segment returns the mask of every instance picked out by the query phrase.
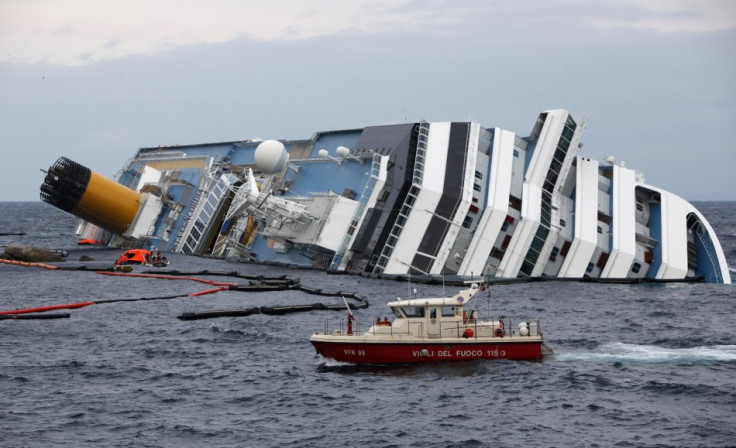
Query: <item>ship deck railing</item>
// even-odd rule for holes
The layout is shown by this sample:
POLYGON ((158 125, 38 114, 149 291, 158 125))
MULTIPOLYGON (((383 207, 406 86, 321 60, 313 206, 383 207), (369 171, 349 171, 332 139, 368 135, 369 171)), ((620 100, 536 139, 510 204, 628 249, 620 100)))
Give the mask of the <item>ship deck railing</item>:
MULTIPOLYGON (((361 336, 365 334, 373 335, 385 335, 403 337, 412 337, 434 339, 441 339, 454 338, 463 339, 465 330, 472 329, 474 334, 467 339, 495 337, 501 338, 505 337, 520 336, 514 328, 512 319, 507 317, 490 320, 469 320, 465 322, 460 320, 444 322, 440 322, 438 334, 428 335, 425 331, 425 322, 409 322, 407 327, 398 328, 392 324, 378 324, 379 320, 369 320, 368 326, 358 318, 354 319, 352 326, 353 336, 361 336), (503 322, 504 336, 496 336, 495 331, 497 327, 496 322, 503 322)), ((323 334, 328 335, 332 334, 343 336, 347 335, 347 318, 340 318, 337 328, 330 329, 329 319, 325 320, 323 334)))

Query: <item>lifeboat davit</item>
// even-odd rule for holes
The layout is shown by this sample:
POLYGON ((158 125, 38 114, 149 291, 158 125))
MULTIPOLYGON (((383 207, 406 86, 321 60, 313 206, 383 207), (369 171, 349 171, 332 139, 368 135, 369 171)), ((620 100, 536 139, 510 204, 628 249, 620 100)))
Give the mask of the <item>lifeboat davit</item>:
POLYGON ((143 249, 131 249, 126 251, 115 261, 115 265, 125 265, 138 264, 142 265, 147 263, 150 257, 150 251, 143 249))

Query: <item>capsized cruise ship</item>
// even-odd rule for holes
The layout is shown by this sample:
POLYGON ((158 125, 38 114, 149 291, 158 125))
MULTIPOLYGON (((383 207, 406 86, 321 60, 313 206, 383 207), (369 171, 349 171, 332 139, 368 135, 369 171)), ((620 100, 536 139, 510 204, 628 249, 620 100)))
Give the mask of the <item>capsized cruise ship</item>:
POLYGON ((42 200, 83 219, 75 232, 80 239, 119 248, 155 246, 162 251, 230 257, 260 262, 369 273, 502 278, 560 278, 682 280, 731 283, 724 253, 712 228, 697 209, 677 195, 645 183, 643 175, 611 157, 599 162, 579 154, 586 121, 562 109, 541 112, 527 137, 500 128, 486 128, 475 122, 419 122, 320 132, 305 140, 251 140, 141 148, 112 181, 63 156, 49 169, 41 189, 42 200))

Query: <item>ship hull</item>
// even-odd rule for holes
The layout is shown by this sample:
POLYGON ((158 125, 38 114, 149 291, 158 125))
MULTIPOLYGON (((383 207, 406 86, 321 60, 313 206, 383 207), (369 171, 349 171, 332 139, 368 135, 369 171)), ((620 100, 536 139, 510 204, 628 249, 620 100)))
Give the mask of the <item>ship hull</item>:
POLYGON ((579 154, 587 121, 562 108, 540 112, 529 136, 473 122, 418 122, 316 132, 311 138, 295 140, 246 140, 143 148, 120 170, 115 183, 62 156, 48 171, 41 189, 41 200, 83 219, 76 232, 79 239, 101 241, 113 248, 154 246, 163 252, 210 255, 272 264, 378 275, 424 275, 437 279, 448 276, 466 279, 480 275, 496 279, 590 279, 594 281, 695 281, 732 283, 725 254, 712 227, 694 206, 673 193, 645 183, 643 174, 610 157, 598 162, 579 154))
POLYGON ((418 363, 448 361, 470 361, 480 359, 539 360, 543 357, 542 340, 526 341, 498 341, 480 342, 476 341, 428 342, 355 342, 340 340, 331 341, 326 339, 318 340, 312 338, 311 342, 319 354, 326 358, 330 358, 341 362, 386 364, 399 363, 418 363))

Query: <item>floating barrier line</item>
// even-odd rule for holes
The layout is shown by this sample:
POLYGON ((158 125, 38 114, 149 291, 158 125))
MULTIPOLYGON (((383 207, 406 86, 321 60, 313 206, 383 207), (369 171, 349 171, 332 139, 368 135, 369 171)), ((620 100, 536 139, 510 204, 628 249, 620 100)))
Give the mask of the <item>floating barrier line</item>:
POLYGON ((147 301, 152 300, 165 300, 186 297, 196 297, 223 291, 229 290, 230 286, 226 286, 192 293, 167 296, 134 298, 110 299, 106 299, 94 301, 88 301, 69 304, 45 306, 23 309, 4 311, 0 311, 0 320, 5 316, 11 316, 6 318, 12 318, 14 316, 31 313, 41 313, 48 311, 63 309, 75 309, 97 304, 105 304, 121 302, 147 301))
MULTIPOLYGON (((547 277, 507 278, 496 278, 486 279, 490 286, 495 286, 537 282, 556 282, 554 281, 625 284, 652 283, 696 283, 705 281, 705 276, 693 276, 680 279, 620 278, 589 278, 547 277)), ((277 277, 269 277, 240 274, 236 271, 211 271, 205 270, 194 272, 182 272, 175 270, 156 270, 170 276, 203 275, 235 277, 262 282, 275 282, 298 283, 298 279, 292 279, 284 275, 277 277)), ((0 263, 30 267, 37 267, 51 270, 78 271, 88 271, 111 275, 124 275, 143 276, 143 274, 132 274, 114 272, 112 268, 90 268, 86 266, 60 266, 34 262, 26 262, 14 260, 0 259, 0 263)), ((325 274, 340 275, 353 275, 365 278, 391 280, 406 282, 407 275, 377 274, 347 270, 343 271, 327 270, 325 274)), ((463 286, 468 279, 443 279, 438 277, 412 276, 411 281, 415 283, 435 285, 444 284, 448 286, 463 286)), ((293 269, 314 269, 286 263, 264 262, 253 262, 249 263, 293 269)), ((209 257, 196 254, 190 254, 204 258, 209 257)), ((149 274, 155 271, 148 270, 144 274, 149 274)))
POLYGON ((103 304, 123 302, 147 301, 156 300, 166 300, 185 297, 189 296, 189 294, 177 294, 179 295, 162 296, 152 297, 130 298, 110 299, 106 299, 95 301, 96 304, 103 304))
POLYGON ((73 304, 55 305, 38 307, 16 310, 4 311, 0 311, 0 315, 8 315, 23 314, 41 312, 63 309, 72 309, 81 308, 98 303, 94 301, 84 301, 86 302, 72 303, 73 304))
POLYGON ((137 273, 110 272, 108 271, 94 271, 97 273, 102 275, 117 276, 129 277, 150 278, 170 280, 187 280, 199 282, 216 286, 236 286, 236 283, 217 282, 194 277, 183 277, 172 275, 151 274, 137 273))
POLYGON ((197 297, 201 296, 229 290, 237 290, 255 292, 261 292, 288 289, 288 285, 239 285, 232 283, 214 282, 198 278, 178 277, 173 277, 166 275, 136 274, 125 273, 103 272, 95 271, 102 274, 162 279, 185 280, 192 280, 219 287, 191 293, 165 296, 132 298, 105 299, 93 301, 87 301, 69 304, 55 305, 14 310, 0 311, 0 316, 11 316, 7 318, 19 315, 31 313, 44 313, 42 312, 63 309, 74 309, 97 304, 105 304, 121 302, 127 302, 157 300, 164 300, 187 297, 197 297))
POLYGON ((293 278, 283 275, 276 277, 256 276, 240 274, 236 271, 227 272, 206 270, 194 272, 166 271, 147 271, 143 273, 115 272, 109 269, 90 269, 85 266, 77 267, 60 267, 38 263, 21 262, 13 260, 0 260, 10 264, 51 269, 68 270, 87 270, 103 275, 171 280, 188 280, 208 284, 217 288, 214 288, 187 294, 152 297, 105 299, 68 304, 47 306, 5 311, 0 311, 0 319, 30 318, 46 319, 62 317, 68 317, 68 315, 52 314, 32 316, 29 314, 61 309, 74 309, 96 304, 170 299, 188 297, 197 297, 223 291, 260 292, 294 290, 314 295, 348 298, 357 301, 357 304, 341 304, 329 305, 318 303, 308 305, 262 306, 239 310, 230 310, 183 313, 177 317, 182 320, 191 320, 232 316, 245 316, 253 314, 283 315, 291 313, 318 310, 328 310, 363 309, 369 306, 368 301, 359 294, 340 291, 329 292, 321 289, 303 286, 298 278, 293 278), (250 280, 245 284, 211 281, 190 275, 202 275, 235 277, 250 280))
POLYGON ((177 276, 203 275, 235 277, 250 280, 254 280, 262 282, 282 281, 291 282, 298 282, 298 279, 294 279, 284 275, 273 277, 269 277, 262 275, 253 275, 241 274, 236 271, 213 271, 207 270, 193 271, 189 271, 167 270, 159 269, 155 271, 148 270, 143 273, 150 273, 157 272, 161 274, 177 276))
MULTIPOLYGON (((181 320, 197 320, 224 317, 241 317, 255 314, 276 315, 282 315, 300 312, 306 312, 316 310, 324 310, 341 311, 349 308, 353 310, 367 308, 369 304, 365 297, 356 293, 345 293, 341 291, 331 292, 296 285, 295 289, 309 294, 348 298, 357 301, 357 304, 344 304, 326 305, 322 303, 318 303, 302 305, 274 306, 261 306, 244 309, 226 310, 219 310, 181 313, 177 318, 181 320)), ((243 291, 242 286, 229 288, 232 290, 243 291)))
POLYGON ((67 313, 42 313, 40 314, 20 314, 0 315, 0 320, 43 320, 65 318, 69 318, 71 314, 67 313))
MULTIPOLYGON (((241 274, 236 271, 211 271, 207 270, 193 271, 185 272, 187 271, 167 270, 157 270, 159 275, 180 276, 206 275, 213 276, 223 276, 232 277, 250 280, 249 285, 297 285, 301 282, 299 278, 294 278, 284 275, 273 277, 269 277, 261 275, 249 275, 241 274)), ((154 271, 143 271, 146 274, 155 272, 154 271)))
POLYGON ((28 262, 6 259, 0 259, 0 263, 23 266, 28 267, 37 267, 52 270, 60 269, 58 266, 37 262, 28 262))
POLYGON ((214 293, 222 291, 226 291, 232 289, 229 287, 221 287, 219 288, 211 289, 197 292, 189 294, 188 297, 195 297, 214 293))

